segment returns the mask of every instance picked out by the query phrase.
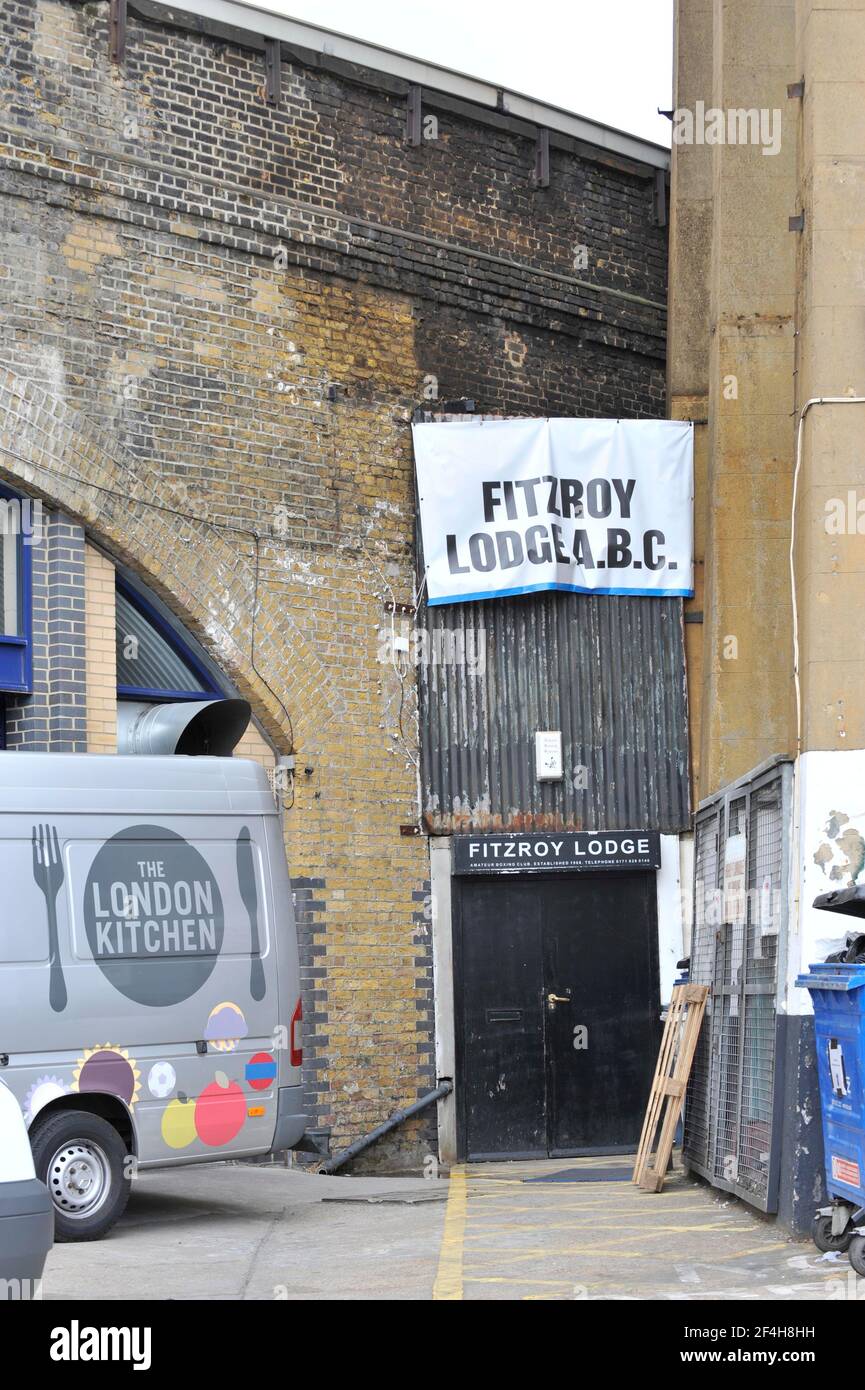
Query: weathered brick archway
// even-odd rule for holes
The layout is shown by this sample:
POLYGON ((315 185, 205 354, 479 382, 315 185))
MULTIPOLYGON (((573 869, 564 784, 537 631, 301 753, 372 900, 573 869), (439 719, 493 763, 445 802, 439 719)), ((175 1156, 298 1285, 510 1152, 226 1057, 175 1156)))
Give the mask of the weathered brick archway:
MULTIPOLYGON (((278 621, 256 594, 256 536, 248 528, 233 529, 197 517, 178 487, 118 447, 109 434, 31 381, 0 368, 0 475, 80 522, 115 557, 135 570, 195 635, 244 696, 281 751, 291 750, 294 720, 313 708, 319 736, 331 719, 344 717, 344 703, 289 612, 281 610, 278 621)), ((258 543, 260 556, 267 546, 266 526, 258 543)))
POLYGON ((428 860, 424 840, 400 837, 399 824, 416 815, 416 772, 397 740, 395 682, 380 663, 382 600, 392 583, 363 539, 319 553, 290 550, 262 517, 254 664, 249 640, 256 601, 255 533, 244 527, 218 526, 200 517, 161 463, 138 459, 118 445, 110 434, 28 377, 0 368, 0 476, 73 520, 115 559, 130 567, 175 612, 247 700, 280 751, 299 751, 295 793, 284 822, 299 936, 305 1027, 305 1081, 310 1124, 333 1126, 335 1148, 356 1137, 408 1094, 430 1085, 418 1068, 431 1068, 417 1024, 417 982, 429 991, 429 941, 424 909, 428 860), (355 1081, 366 1072, 389 1100, 355 1081))

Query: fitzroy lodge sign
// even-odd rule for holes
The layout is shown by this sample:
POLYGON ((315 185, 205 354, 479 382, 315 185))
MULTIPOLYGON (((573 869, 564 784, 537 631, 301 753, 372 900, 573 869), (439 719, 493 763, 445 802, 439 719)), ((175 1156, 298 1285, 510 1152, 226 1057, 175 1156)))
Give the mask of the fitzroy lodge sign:
POLYGON ((478 835, 459 834, 453 837, 453 872, 458 876, 507 872, 522 873, 537 873, 609 870, 653 870, 660 867, 660 834, 654 831, 638 830, 621 832, 587 832, 559 831, 542 834, 513 832, 478 835))
POLYGON ((652 420, 478 419, 413 425, 413 434, 428 602, 433 605, 553 590, 611 595, 692 596, 693 426, 687 422, 652 420))

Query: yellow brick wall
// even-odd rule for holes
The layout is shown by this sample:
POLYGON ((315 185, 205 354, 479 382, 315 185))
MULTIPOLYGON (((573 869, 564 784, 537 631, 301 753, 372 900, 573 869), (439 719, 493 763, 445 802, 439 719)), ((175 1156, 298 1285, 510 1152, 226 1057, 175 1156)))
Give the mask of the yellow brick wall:
MULTIPOLYGON (((294 804, 283 817, 304 963, 304 1036, 311 1124, 332 1127, 332 1147, 338 1151, 435 1084, 431 1036, 431 966, 418 963, 431 949, 424 912, 430 870, 426 840, 400 836, 400 824, 418 820, 415 672, 408 671, 404 687, 379 651, 388 601, 411 602, 414 586, 412 457, 409 423, 418 376, 411 305, 403 295, 315 279, 301 270, 264 273, 254 266, 233 317, 194 324, 218 354, 222 369, 245 383, 244 410, 226 426, 189 427, 189 438, 174 439, 175 415, 155 413, 150 425, 155 456, 188 464, 183 480, 136 465, 111 433, 28 385, 22 399, 11 379, 0 380, 0 443, 11 438, 23 458, 47 430, 53 473, 39 478, 59 507, 74 515, 170 607, 250 703, 282 755, 294 750, 297 765, 294 804), (271 464, 272 439, 295 446, 304 463, 296 476, 271 464), (255 545, 239 524, 260 529, 256 608, 255 545), (327 401, 327 379, 340 383, 337 401, 327 401), (252 309, 269 288, 266 317, 252 309)), ((99 752, 115 748, 113 569, 97 550, 87 550, 88 748, 99 752)), ((434 1143, 435 1111, 402 1126, 371 1160, 417 1165, 434 1143)), ((253 727, 236 750, 271 768, 275 755, 253 727)), ((162 273, 185 275, 181 245, 162 273)))
POLYGON ((234 756, 253 760, 257 762, 268 771, 272 771, 275 765, 275 756, 271 747, 261 734, 253 722, 251 721, 245 733, 235 749, 234 756))
MULTIPOLYGON (((439 138, 412 148, 404 139, 404 102, 390 90, 283 57, 280 102, 264 102, 260 53, 130 13, 126 61, 110 62, 104 6, 13 0, 16 63, 0 69, 5 198, 0 198, 0 298, 11 306, 13 330, 0 345, 0 447, 5 474, 53 502, 156 591, 246 699, 278 752, 297 757, 296 796, 284 816, 301 942, 308 1111, 341 1148, 435 1085, 428 847, 424 837, 399 833, 418 818, 415 671, 400 679, 379 648, 388 603, 412 605, 416 582, 410 416, 420 402, 466 396, 490 414, 619 415, 661 412, 662 298, 665 231, 652 223, 649 179, 557 149, 555 189, 533 186, 531 141, 449 111, 439 138), (588 229, 604 286, 649 296, 644 308, 567 284, 588 229)), ((435 1114, 430 1110, 376 1146, 375 1157, 418 1162, 435 1142, 435 1114)), ((94 704, 94 736, 109 737, 104 708, 94 704)), ((239 751, 271 761, 264 749, 246 740, 239 751)))
POLYGON ((115 572, 113 564, 95 547, 87 545, 85 549, 85 617, 87 751, 94 753, 114 753, 117 748, 116 649, 115 644, 115 572))

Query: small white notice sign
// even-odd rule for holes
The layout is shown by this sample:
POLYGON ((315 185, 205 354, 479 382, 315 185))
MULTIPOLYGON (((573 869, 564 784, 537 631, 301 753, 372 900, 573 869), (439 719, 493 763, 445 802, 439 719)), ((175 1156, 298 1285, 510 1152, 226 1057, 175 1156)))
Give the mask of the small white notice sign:
POLYGON ((535 735, 535 754, 536 776, 539 781, 552 781, 561 780, 563 775, 562 738, 561 731, 538 731, 535 735))

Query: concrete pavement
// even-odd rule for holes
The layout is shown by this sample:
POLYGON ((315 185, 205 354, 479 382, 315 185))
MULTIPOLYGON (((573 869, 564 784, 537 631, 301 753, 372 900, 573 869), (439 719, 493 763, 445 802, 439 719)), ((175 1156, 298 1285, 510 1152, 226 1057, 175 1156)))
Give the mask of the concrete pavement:
MULTIPOLYGON (((792 1301, 848 1297, 857 1283, 845 1257, 821 1257, 811 1243, 792 1240, 772 1222, 728 1196, 674 1172, 659 1195, 641 1192, 628 1180, 634 1160, 607 1158, 475 1165, 454 1171, 435 1298, 532 1300, 653 1299, 670 1301, 765 1300, 792 1301), (558 1175, 593 1172, 616 1175, 606 1182, 544 1181, 558 1175)), ((865 1280, 858 1280, 858 1296, 865 1300, 865 1280)))
POLYGON ((141 1174, 135 1182, 125 1216, 102 1242, 57 1245, 48 1257, 43 1286, 44 1299, 404 1299, 425 1300, 431 1298, 445 1214, 447 1182, 417 1178, 363 1178, 325 1177, 280 1167, 212 1164, 141 1174))
POLYGON ((661 1194, 646 1194, 615 1178, 630 1173, 628 1159, 567 1160, 475 1165, 455 1169, 450 1179, 321 1176, 286 1168, 214 1164, 144 1174, 136 1180, 127 1213, 107 1239, 97 1243, 57 1246, 48 1259, 44 1285, 45 1299, 526 1300, 658 1299, 675 1301, 865 1299, 865 1280, 856 1281, 845 1258, 822 1258, 810 1243, 792 1241, 774 1224, 729 1197, 673 1173, 661 1194), (547 1181, 573 1172, 606 1175, 600 1182, 547 1181))

